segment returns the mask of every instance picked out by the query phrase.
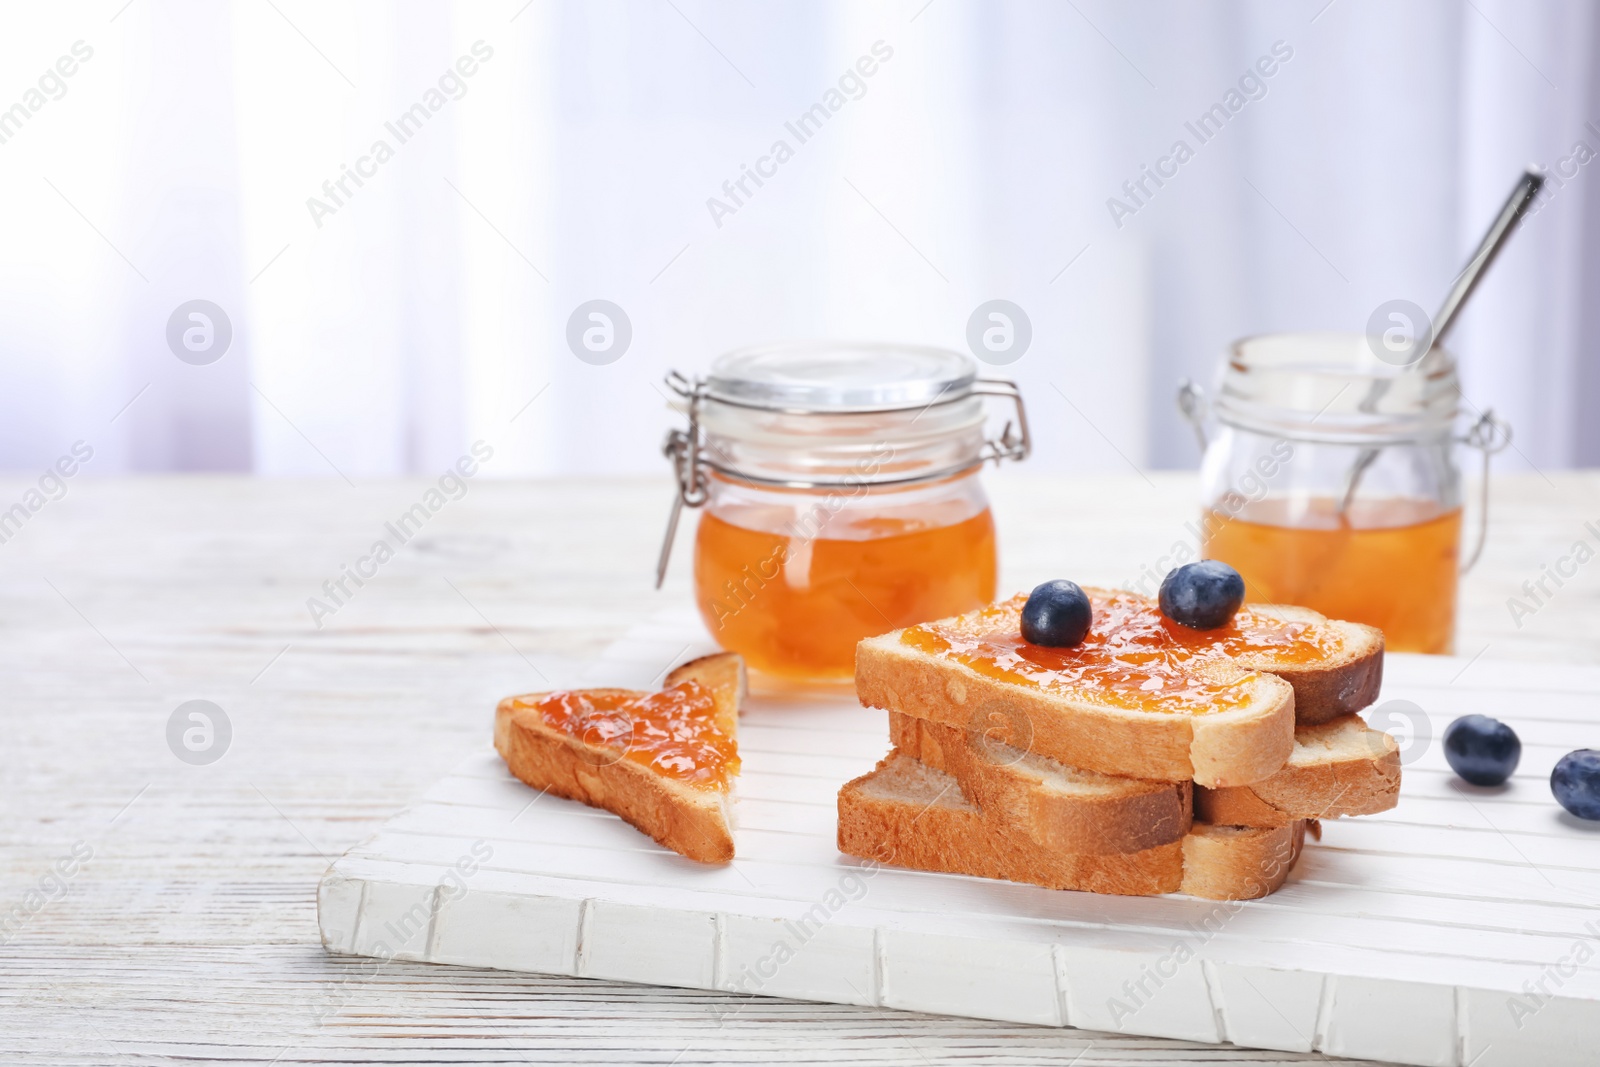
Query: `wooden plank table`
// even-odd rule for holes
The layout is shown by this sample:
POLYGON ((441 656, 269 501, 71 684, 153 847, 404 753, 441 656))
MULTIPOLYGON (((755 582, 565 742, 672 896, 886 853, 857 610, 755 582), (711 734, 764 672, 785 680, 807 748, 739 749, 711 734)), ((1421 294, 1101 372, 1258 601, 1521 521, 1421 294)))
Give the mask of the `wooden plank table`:
MULTIPOLYGON (((29 1064, 478 1062, 731 1063, 1279 1063, 1322 1058, 688 991, 326 956, 317 940, 314 889, 328 862, 485 742, 495 698, 571 671, 647 611, 688 596, 687 531, 665 590, 652 591, 649 576, 668 497, 667 481, 471 482, 369 579, 316 628, 306 604, 428 491, 429 481, 345 483, 177 478, 74 482, 0 546, 0 651, 7 680, 0 779, 0 1062, 29 1064), (181 702, 213 700, 232 725, 226 755, 208 766, 183 763, 168 746, 168 722, 181 702)), ((1600 565, 1585 565, 1518 621, 1506 604, 1582 539, 1600 545, 1600 475, 1551 473, 1498 479, 1488 552, 1464 585, 1460 654, 1600 663, 1600 565)), ((1165 552, 1192 514, 1192 476, 1065 479, 1013 473, 987 476, 1000 524, 1005 588, 1062 575, 1100 584, 1121 584, 1165 552)), ((21 498, 31 482, 0 480, 2 506, 21 498)))

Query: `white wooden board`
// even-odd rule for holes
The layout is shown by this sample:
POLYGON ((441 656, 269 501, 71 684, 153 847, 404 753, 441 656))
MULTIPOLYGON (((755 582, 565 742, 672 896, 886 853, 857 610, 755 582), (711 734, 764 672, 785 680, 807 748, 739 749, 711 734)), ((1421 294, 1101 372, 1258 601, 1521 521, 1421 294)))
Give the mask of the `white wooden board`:
MULTIPOLYGON (((1593 1063, 1600 1034, 1600 827, 1570 818, 1549 796, 1548 772, 1567 750, 1600 746, 1600 668, 1390 655, 1378 715, 1391 699, 1415 702, 1401 805, 1387 814, 1327 823, 1282 891, 1262 901, 1227 905, 1178 896, 1126 899, 874 866, 836 852, 834 798, 841 783, 870 769, 888 748, 884 714, 858 706, 850 694, 757 694, 741 723, 738 859, 726 867, 705 867, 667 852, 611 815, 535 792, 510 777, 489 744, 376 834, 332 865, 318 891, 323 944, 332 952, 759 994, 1423 1064, 1473 1066, 1593 1063), (1497 791, 1466 786, 1450 774, 1438 739, 1452 718, 1475 711, 1511 721, 1525 744, 1514 782, 1497 791)), ((669 666, 711 645, 695 619, 667 614, 637 628, 588 668, 556 683, 653 686, 669 666)))

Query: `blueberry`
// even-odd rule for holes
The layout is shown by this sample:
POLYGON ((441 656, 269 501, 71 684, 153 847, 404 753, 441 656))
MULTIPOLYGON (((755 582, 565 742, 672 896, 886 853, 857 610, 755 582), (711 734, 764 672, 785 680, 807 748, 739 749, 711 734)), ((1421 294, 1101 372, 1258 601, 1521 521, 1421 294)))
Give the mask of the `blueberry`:
POLYGON ((1185 626, 1199 630, 1215 629, 1227 625, 1242 604, 1245 594, 1244 580, 1234 568, 1220 561, 1203 560, 1174 569, 1163 580, 1159 593, 1160 608, 1167 617, 1185 626))
POLYGON ((1068 580, 1052 580, 1039 585, 1032 590, 1021 613, 1021 629, 1024 640, 1035 645, 1058 647, 1070 647, 1078 645, 1088 633, 1092 618, 1092 608, 1088 597, 1080 586, 1068 580))
POLYGON ((1446 759, 1453 770, 1469 783, 1481 786, 1497 786, 1503 784, 1517 767, 1521 753, 1521 743, 1513 729, 1498 720, 1482 715, 1472 714, 1455 719, 1446 730, 1443 737, 1446 759))
POLYGON ((1600 751, 1589 749, 1572 751, 1560 759, 1551 774, 1551 789, 1556 799, 1568 812, 1582 819, 1600 820, 1600 751))

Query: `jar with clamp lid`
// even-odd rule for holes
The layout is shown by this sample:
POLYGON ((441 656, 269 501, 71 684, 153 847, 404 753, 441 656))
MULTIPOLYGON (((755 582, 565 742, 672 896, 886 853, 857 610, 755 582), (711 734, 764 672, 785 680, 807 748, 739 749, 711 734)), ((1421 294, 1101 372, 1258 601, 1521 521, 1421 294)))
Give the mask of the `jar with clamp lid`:
POLYGON ((1389 651, 1449 653, 1454 643, 1458 574, 1470 569, 1483 548, 1488 502, 1489 456, 1510 444, 1510 428, 1489 411, 1475 411, 1464 399, 1451 352, 1435 344, 1416 365, 1394 363, 1363 334, 1301 333, 1254 336, 1236 342, 1226 351, 1213 403, 1191 382, 1180 387, 1179 406, 1199 433, 1202 450, 1201 555, 1231 564, 1245 579, 1247 600, 1307 606, 1330 617, 1371 624, 1383 630, 1389 651), (1455 447, 1463 444, 1481 451, 1482 463, 1474 547, 1462 552, 1463 494, 1455 447))
POLYGON ((915 346, 803 343, 737 351, 718 358, 705 378, 667 377, 689 426, 670 432, 664 450, 674 466, 678 490, 658 564, 657 585, 664 575, 682 508, 703 508, 694 542, 694 584, 698 607, 712 637, 762 672, 797 679, 847 679, 852 675, 856 642, 890 630, 970 610, 993 600, 997 578, 996 531, 979 475, 983 463, 1024 459, 1030 448, 1025 409, 1014 382, 978 379, 974 361, 956 352, 915 346), (1015 412, 996 436, 985 436, 985 397, 1011 400, 1015 412))

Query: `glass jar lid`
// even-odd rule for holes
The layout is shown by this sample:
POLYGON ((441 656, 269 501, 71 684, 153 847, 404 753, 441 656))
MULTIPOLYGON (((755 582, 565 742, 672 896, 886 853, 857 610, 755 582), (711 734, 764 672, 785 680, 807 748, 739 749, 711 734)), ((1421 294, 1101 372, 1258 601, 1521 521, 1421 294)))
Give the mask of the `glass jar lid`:
POLYGON ((1358 444, 1398 443, 1449 434, 1459 413, 1461 396, 1454 358, 1443 346, 1434 346, 1417 366, 1397 366, 1378 358, 1364 334, 1325 332, 1260 335, 1237 341, 1228 349, 1212 411, 1221 423, 1286 439, 1358 444))
POLYGON ((718 358, 701 386, 698 421, 708 453, 705 464, 722 475, 759 483, 795 486, 858 482, 888 484, 942 476, 979 465, 984 457, 984 408, 975 388, 976 368, 970 357, 944 349, 880 344, 801 342, 733 352, 718 358))
POLYGON ((977 375, 974 360, 958 352, 931 347, 867 343, 820 344, 801 342, 732 351, 716 359, 705 382, 708 399, 738 406, 793 413, 834 413, 901 410, 924 407, 938 401, 954 401, 970 394, 977 375))
POLYGON ((890 344, 803 342, 734 351, 718 358, 706 378, 689 378, 673 370, 665 378, 689 424, 668 434, 663 450, 673 466, 678 489, 658 563, 657 586, 663 578, 680 509, 704 504, 711 476, 777 489, 853 493, 867 489, 914 485, 963 475, 987 461, 1023 460, 1032 450, 1025 409, 1015 382, 977 378, 975 362, 961 353, 932 347, 890 344), (1010 399, 1015 413, 996 437, 985 437, 984 397, 1010 399))

